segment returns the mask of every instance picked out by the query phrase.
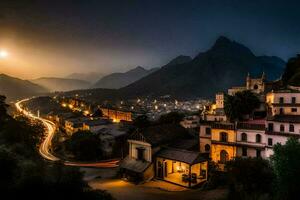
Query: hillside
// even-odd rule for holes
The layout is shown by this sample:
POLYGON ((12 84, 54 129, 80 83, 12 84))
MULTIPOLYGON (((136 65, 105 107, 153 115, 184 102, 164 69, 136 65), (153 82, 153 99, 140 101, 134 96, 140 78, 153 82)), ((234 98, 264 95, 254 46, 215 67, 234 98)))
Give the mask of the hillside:
POLYGON ((95 72, 90 72, 88 73, 73 73, 65 77, 65 78, 70 79, 82 80, 87 82, 94 83, 104 76, 104 74, 95 72))
POLYGON ((141 78, 146 76, 157 70, 157 68, 152 68, 154 69, 147 70, 142 67, 139 66, 135 68, 124 73, 113 73, 109 75, 105 76, 96 82, 92 87, 93 88, 99 88, 114 89, 118 89, 122 87, 126 86, 140 79, 141 78))
POLYGON ((285 62, 279 58, 266 56, 260 57, 256 56, 245 46, 222 36, 218 38, 213 46, 207 51, 199 54, 191 61, 186 63, 169 66, 167 65, 153 73, 119 90, 122 96, 132 97, 141 96, 151 96, 170 95, 177 98, 211 97, 218 91, 223 91, 230 87, 244 84, 247 73, 250 72, 251 76, 258 76, 264 71, 266 74, 268 79, 270 80, 279 78, 284 68, 285 62))
POLYGON ((32 82, 42 86, 52 92, 55 91, 68 91, 78 89, 85 89, 89 87, 90 85, 90 83, 82 80, 70 79, 61 78, 47 77, 42 77, 44 78, 40 78, 32 80, 30 81, 32 82))
POLYGON ((289 60, 286 67, 282 77, 282 80, 285 85, 300 86, 300 54, 297 55, 297 56, 290 59, 289 60))
POLYGON ((40 86, 29 81, 16 78, 4 74, 0 74, 0 93, 1 95, 5 95, 8 99, 8 101, 11 101, 24 98, 42 94, 47 92, 49 91, 41 86, 40 86))

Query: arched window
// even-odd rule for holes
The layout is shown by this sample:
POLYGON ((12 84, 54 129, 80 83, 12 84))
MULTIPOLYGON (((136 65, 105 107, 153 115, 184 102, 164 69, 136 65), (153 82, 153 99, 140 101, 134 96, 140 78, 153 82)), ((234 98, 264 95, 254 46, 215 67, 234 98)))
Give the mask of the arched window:
POLYGON ((229 156, 227 152, 224 150, 223 149, 220 153, 220 163, 224 164, 229 160, 229 156))
POLYGON ((221 132, 220 135, 220 141, 227 142, 228 140, 228 134, 225 132, 221 132))
POLYGON ((247 141, 247 134, 246 133, 242 133, 241 136, 241 140, 243 141, 247 141))
POLYGON ((289 127, 289 132, 294 132, 294 125, 290 124, 289 127))
POLYGON ((259 89, 258 88, 258 85, 256 83, 253 88, 255 90, 259 89))
POLYGON ((205 151, 208 152, 210 151, 210 146, 211 145, 207 144, 205 146, 205 151))
POLYGON ((280 127, 280 132, 284 132, 284 128, 285 129, 283 124, 281 124, 280 127))
POLYGON ((261 142, 261 136, 262 135, 258 134, 256 136, 256 142, 259 143, 261 142))

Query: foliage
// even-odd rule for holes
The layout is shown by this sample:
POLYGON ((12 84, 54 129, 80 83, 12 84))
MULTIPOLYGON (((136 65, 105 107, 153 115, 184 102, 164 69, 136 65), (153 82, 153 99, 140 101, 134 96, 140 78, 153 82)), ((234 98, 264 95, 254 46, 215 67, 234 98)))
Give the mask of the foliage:
MULTIPOLYGON (((8 106, 5 102, 6 97, 2 95, 0 95, 0 124, 2 124, 4 121, 5 120, 10 116, 7 114, 7 110, 8 106)), ((1 126, 0 127, 1 129, 1 126)))
POLYGON ((2 127, 0 131, 0 179, 1 197, 8 197, 11 199, 19 199, 20 197, 23 199, 63 199, 83 199, 90 200, 94 199, 105 200, 113 199, 107 192, 92 190, 82 179, 83 174, 76 168, 68 167, 58 163, 49 163, 44 161, 37 153, 38 144, 43 136, 43 129, 40 124, 35 121, 31 121, 21 117, 14 119, 10 117, 2 123, 2 127))
POLYGON ((276 177, 276 182, 277 188, 276 188, 278 199, 299 199, 299 188, 298 184, 300 179, 300 145, 299 141, 295 138, 290 138, 285 145, 277 144, 274 147, 274 154, 271 159, 273 164, 276 177))
POLYGON ((258 158, 237 158, 234 160, 232 160, 226 163, 226 167, 228 174, 228 179, 230 190, 229 199, 258 199, 264 196, 269 196, 272 192, 272 183, 274 179, 274 174, 271 166, 269 161, 258 158))
POLYGON ((101 141, 97 136, 92 133, 88 131, 78 131, 71 136, 71 138, 65 141, 67 151, 69 151, 77 158, 75 159, 84 160, 94 160, 101 159, 103 154, 101 147, 101 141))
POLYGON ((176 112, 171 112, 164 115, 161 115, 158 121, 158 123, 163 124, 179 124, 180 120, 181 122, 184 116, 183 114, 176 112))
POLYGON ((299 53, 296 57, 290 58, 287 64, 284 72, 282 78, 282 80, 285 85, 289 84, 297 86, 300 86, 300 55, 299 53))
POLYGON ((252 114, 253 111, 260 106, 260 102, 258 98, 255 94, 250 91, 246 90, 247 91, 237 92, 234 96, 226 95, 225 94, 224 109, 227 117, 232 121, 242 119, 244 115, 247 115, 252 114))
POLYGON ((140 129, 148 127, 150 124, 150 122, 147 116, 146 115, 142 115, 137 117, 133 120, 133 124, 135 127, 140 129))

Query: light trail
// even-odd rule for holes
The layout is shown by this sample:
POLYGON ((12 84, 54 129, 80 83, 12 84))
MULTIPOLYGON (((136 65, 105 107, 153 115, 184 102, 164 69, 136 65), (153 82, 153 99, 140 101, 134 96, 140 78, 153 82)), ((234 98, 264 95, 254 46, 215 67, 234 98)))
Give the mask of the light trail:
POLYGON ((50 150, 53 138, 56 132, 56 125, 51 121, 37 116, 22 108, 21 104, 31 99, 24 99, 15 103, 15 106, 19 112, 23 114, 27 117, 33 119, 38 120, 42 122, 46 129, 47 134, 45 138, 42 142, 39 149, 39 152, 42 157, 47 160, 55 162, 58 161, 62 161, 65 165, 69 166, 84 167, 88 167, 109 168, 114 168, 118 166, 119 159, 118 161, 117 159, 90 163, 79 162, 75 162, 63 160, 53 155, 50 150))

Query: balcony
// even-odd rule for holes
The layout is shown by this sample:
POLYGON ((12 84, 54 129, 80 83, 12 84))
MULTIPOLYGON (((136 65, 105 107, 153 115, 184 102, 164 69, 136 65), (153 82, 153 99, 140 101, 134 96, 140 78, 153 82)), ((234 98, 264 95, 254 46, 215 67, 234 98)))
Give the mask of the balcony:
POLYGON ((254 130, 259 130, 263 131, 267 128, 265 128, 265 124, 258 124, 242 123, 238 123, 237 128, 239 129, 254 130))
POLYGON ((231 130, 235 130, 235 124, 231 123, 213 123, 211 126, 212 128, 217 129, 231 130))
POLYGON ((285 136, 288 137, 295 137, 300 138, 300 134, 298 133, 281 132, 272 131, 266 130, 266 134, 269 135, 285 136))

